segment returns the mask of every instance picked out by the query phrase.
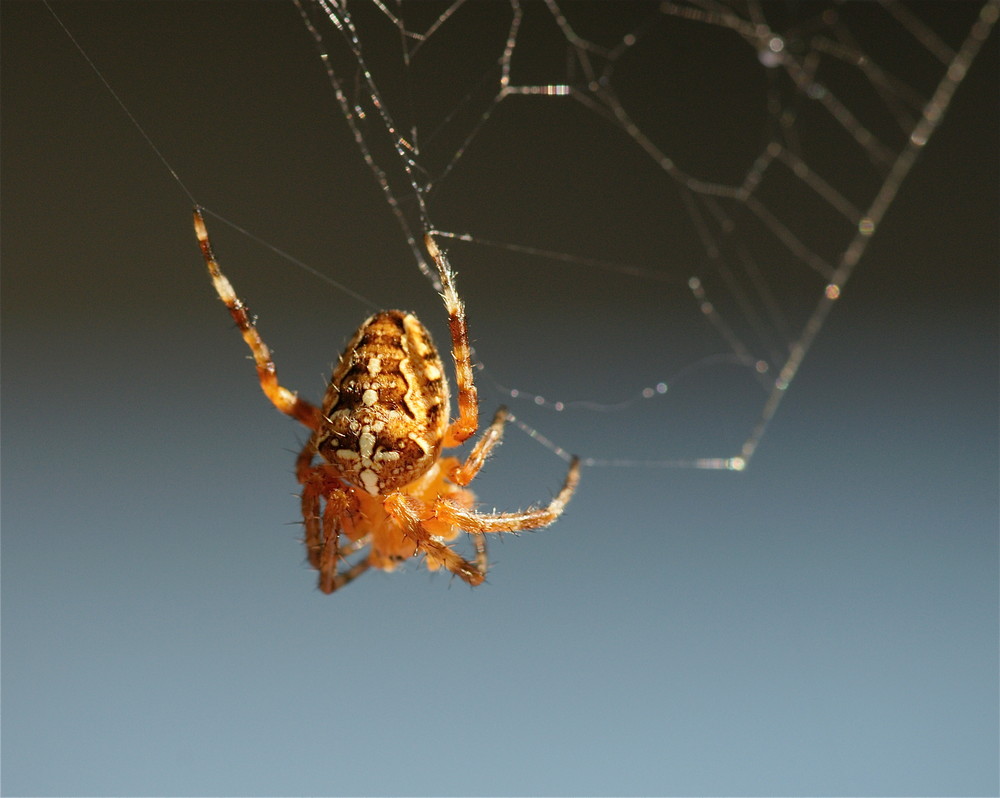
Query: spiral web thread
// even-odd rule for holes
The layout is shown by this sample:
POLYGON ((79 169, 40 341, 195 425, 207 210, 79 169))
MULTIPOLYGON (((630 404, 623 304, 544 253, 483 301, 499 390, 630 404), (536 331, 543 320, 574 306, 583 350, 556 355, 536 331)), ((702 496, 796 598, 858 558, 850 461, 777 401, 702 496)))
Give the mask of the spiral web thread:
MULTIPOLYGON (((738 450, 722 456, 647 460, 586 457, 585 465, 664 466, 741 470, 750 462, 786 392, 919 155, 946 114, 952 98, 1000 14, 1000 0, 952 7, 953 27, 939 31, 921 17, 923 7, 889 0, 873 4, 803 3, 793 16, 787 4, 711 1, 589 5, 555 1, 497 4, 321 0, 294 0, 316 45, 336 101, 423 274, 436 281, 419 243, 424 230, 474 246, 501 249, 527 257, 654 281, 674 280, 651 264, 596 257, 584 252, 438 227, 436 197, 467 169, 480 169, 483 162, 469 155, 510 102, 574 104, 597 124, 614 128, 674 195, 701 250, 683 281, 688 300, 714 332, 720 348, 689 368, 725 362, 748 372, 759 411, 738 450), (742 167, 721 177, 688 156, 676 156, 660 127, 636 118, 634 85, 645 58, 667 47, 669 36, 708 36, 709 47, 726 47, 745 60, 735 62, 759 78, 762 129, 742 167), (443 47, 471 46, 483 71, 447 77, 462 89, 449 96, 430 66, 443 47), (910 57, 898 60, 892 53, 905 46, 910 57)), ((616 402, 552 401, 521 389, 503 388, 510 396, 558 411, 574 407, 609 411, 668 393, 677 373, 616 402)), ((527 433, 565 459, 566 452, 519 419, 527 433)))

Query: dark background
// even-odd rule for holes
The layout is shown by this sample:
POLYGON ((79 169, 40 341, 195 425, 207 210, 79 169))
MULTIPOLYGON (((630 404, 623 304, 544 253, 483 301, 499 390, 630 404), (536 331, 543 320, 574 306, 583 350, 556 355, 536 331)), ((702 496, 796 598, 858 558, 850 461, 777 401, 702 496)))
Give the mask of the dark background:
MULTIPOLYGON (((489 584, 474 591, 414 565, 401 574, 372 574, 331 598, 317 593, 299 547, 291 453, 303 435, 261 398, 238 336, 208 285, 190 228, 188 200, 40 3, 3 3, 3 791, 7 794, 994 794, 998 791, 997 362, 997 36, 988 41, 802 368, 749 470, 741 474, 648 468, 587 468, 578 496, 556 527, 496 545, 489 584)), ((55 8, 199 201, 383 306, 411 307, 440 332, 444 313, 414 264, 332 101, 294 7, 283 4, 69 4, 55 8)), ((556 398, 618 399, 618 388, 649 385, 693 358, 649 333, 666 298, 619 275, 511 261, 502 273, 478 268, 471 249, 453 250, 479 351, 495 379, 556 398)), ((367 308, 215 222, 212 227, 222 265, 258 314, 285 383, 317 398, 330 363, 367 308)), ((642 403, 615 412, 556 414, 515 402, 514 412, 562 446, 591 457, 669 457, 684 408, 720 398, 708 382, 677 405, 642 403)), ((476 485, 484 504, 508 509, 549 498, 565 464, 515 430, 476 485)), ((546 214, 576 191, 561 162, 537 176, 539 196, 466 198, 483 237, 512 214, 546 214)), ((926 5, 932 24, 959 32, 971 22, 968 5, 926 5)), ((463 228, 462 196, 442 199, 439 225, 463 228)), ((710 441, 720 425, 710 417, 683 424, 683 436, 710 441)), ((517 161, 490 139, 499 184, 517 161)), ((555 244, 568 250, 589 231, 563 227, 555 244)), ((486 413, 505 397, 482 382, 486 413)))

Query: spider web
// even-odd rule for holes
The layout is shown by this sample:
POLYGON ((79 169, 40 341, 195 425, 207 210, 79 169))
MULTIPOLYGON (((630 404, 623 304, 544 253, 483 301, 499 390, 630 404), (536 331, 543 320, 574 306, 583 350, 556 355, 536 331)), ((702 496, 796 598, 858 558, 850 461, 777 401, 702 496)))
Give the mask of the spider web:
MULTIPOLYGON (((648 459, 620 457, 612 444, 599 444, 611 456, 584 458, 587 465, 651 465, 741 470, 748 464, 816 337, 870 244, 912 166, 947 111, 950 100, 997 19, 1000 3, 909 6, 890 0, 879 3, 644 2, 611 4, 570 2, 467 3, 296 0, 346 123, 421 271, 436 280, 418 242, 427 228, 449 243, 463 283, 493 273, 488 293, 515 320, 501 342, 555 373, 570 355, 612 334, 613 356, 597 355, 602 383, 561 370, 559 383, 523 384, 524 376, 501 368, 500 344, 478 343, 479 377, 516 400, 561 413, 614 411, 649 403, 658 425, 684 429, 685 413, 708 419, 713 434, 687 441, 680 433, 648 459), (563 330, 548 311, 554 304, 576 307, 575 327, 563 330)), ((564 450, 521 421, 522 428, 565 458, 564 450)))

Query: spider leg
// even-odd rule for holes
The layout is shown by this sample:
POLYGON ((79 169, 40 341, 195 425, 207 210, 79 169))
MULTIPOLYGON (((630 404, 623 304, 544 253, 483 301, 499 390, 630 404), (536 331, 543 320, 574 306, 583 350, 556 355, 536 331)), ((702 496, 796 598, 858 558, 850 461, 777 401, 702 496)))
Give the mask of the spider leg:
POLYGON ((434 260, 438 270, 442 286, 442 297, 449 315, 449 327, 452 339, 452 348, 456 371, 459 418, 452 422, 445 438, 444 446, 454 446, 463 442, 473 435, 478 427, 478 395, 473 376, 469 336, 464 306, 454 285, 454 275, 444 253, 440 251, 430 235, 426 235, 424 241, 428 252, 434 260))
POLYGON ((300 480, 303 484, 302 509, 306 532, 305 542, 309 561, 313 568, 320 572, 318 583, 320 591, 329 594, 344 586, 363 573, 371 566, 368 557, 350 566, 344 571, 338 570, 343 557, 362 548, 354 540, 345 547, 340 548, 341 519, 356 509, 356 501, 350 493, 343 488, 338 477, 326 466, 320 465, 307 470, 307 464, 311 457, 307 447, 299 457, 300 480), (325 505, 320 516, 320 504, 325 498, 325 505))
POLYGON ((303 446, 296 458, 296 476, 299 483, 304 485, 309 477, 312 467, 312 461, 316 454, 316 443, 319 436, 318 432, 314 431, 309 437, 303 446))
MULTIPOLYGON (((464 462, 450 471, 449 479, 456 484, 463 487, 467 486, 476 476, 495 446, 500 443, 508 416, 507 408, 502 406, 497 411, 492 422, 477 442, 464 462)), ((469 534, 476 549, 475 565, 477 570, 483 574, 487 573, 488 565, 487 543, 483 533, 473 532, 469 534)))
POLYGON ((313 430, 317 429, 322 419, 321 410, 310 403, 297 397, 295 393, 280 385, 277 379, 276 368, 269 349, 255 328, 253 319, 246 304, 238 297, 229 281, 222 272, 214 256, 201 210, 197 206, 194 210, 194 227, 204 259, 215 289, 236 323, 253 355, 262 390, 278 410, 292 417, 313 430))
POLYGON ((573 457, 564 484, 557 495, 547 506, 509 513, 480 513, 460 507, 441 498, 437 499, 434 504, 432 517, 438 521, 464 529, 472 533, 514 532, 542 528, 551 524, 560 516, 573 494, 579 481, 579 458, 573 457))
POLYGON ((341 517, 352 509, 349 494, 339 489, 326 496, 323 521, 325 544, 320 553, 318 587, 324 593, 329 594, 343 587, 368 570, 371 565, 370 558, 366 557, 351 565, 344 570, 340 570, 340 564, 344 557, 359 549, 358 541, 353 541, 344 547, 340 547, 341 517))
POLYGON ((345 545, 338 545, 338 550, 341 557, 345 558, 361 550, 371 544, 372 536, 370 532, 355 540, 350 541, 345 545))
POLYGON ((485 578, 485 545, 478 554, 478 544, 476 562, 472 563, 462 557, 446 544, 435 538, 425 525, 425 522, 435 522, 435 508, 415 497, 398 492, 386 497, 385 508, 402 530, 405 536, 411 539, 427 560, 445 568, 473 586, 480 585, 485 578))
POLYGON ((296 473, 298 482, 305 487, 301 496, 301 508, 305 532, 305 541, 308 559, 313 568, 319 569, 319 553, 322 549, 320 521, 320 502, 322 494, 319 484, 309 488, 314 472, 312 462, 314 455, 317 435, 315 431, 305 443, 296 460, 296 473))
POLYGON ((510 414, 505 406, 501 406, 497 411, 492 422, 474 446, 465 461, 451 470, 448 476, 451 481, 460 486, 465 487, 475 478, 493 449, 502 439, 505 424, 510 414))
POLYGON ((469 533, 476 551, 476 556, 474 562, 475 569, 485 577, 489 567, 486 537, 482 533, 474 532, 469 533))
POLYGON ((345 571, 333 575, 331 581, 325 581, 322 573, 319 582, 319 589, 324 593, 329 594, 344 587, 358 577, 367 571, 371 566, 370 560, 366 558, 359 561, 345 571))
POLYGON ((325 545, 320 556, 318 586, 323 593, 329 594, 345 586, 369 569, 371 562, 367 556, 343 570, 339 570, 340 563, 346 555, 356 550, 355 542, 351 542, 346 547, 340 548, 341 517, 349 508, 348 494, 342 490, 327 496, 324 511, 324 529, 325 545))

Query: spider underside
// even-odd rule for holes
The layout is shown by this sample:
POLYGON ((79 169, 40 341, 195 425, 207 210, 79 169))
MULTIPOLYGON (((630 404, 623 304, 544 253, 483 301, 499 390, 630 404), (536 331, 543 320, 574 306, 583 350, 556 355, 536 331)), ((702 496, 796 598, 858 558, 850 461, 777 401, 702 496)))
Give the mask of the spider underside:
POLYGON ((561 490, 546 506, 508 513, 477 513, 474 493, 467 488, 501 438, 508 413, 502 406, 464 460, 442 455, 442 449, 459 446, 478 430, 478 406, 464 306, 454 286, 454 275, 445 257, 428 234, 423 241, 437 268, 443 289, 442 296, 448 313, 458 393, 458 418, 449 421, 449 388, 443 364, 427 330, 414 314, 396 310, 378 312, 361 324, 336 365, 320 408, 302 399, 279 383, 270 350, 260 337, 247 306, 238 298, 214 257, 203 216, 197 207, 194 212, 195 232, 215 289, 229 310, 253 355, 262 389, 274 406, 312 430, 296 461, 308 560, 319 573, 319 590, 330 594, 371 568, 391 571, 400 563, 421 554, 428 570, 446 569, 473 586, 483 582, 488 566, 485 534, 540 529, 558 519, 579 481, 579 459, 574 457, 561 490), (472 537, 476 557, 468 561, 448 545, 464 530, 472 537))

